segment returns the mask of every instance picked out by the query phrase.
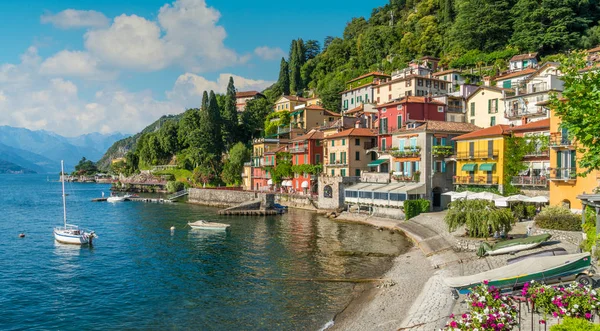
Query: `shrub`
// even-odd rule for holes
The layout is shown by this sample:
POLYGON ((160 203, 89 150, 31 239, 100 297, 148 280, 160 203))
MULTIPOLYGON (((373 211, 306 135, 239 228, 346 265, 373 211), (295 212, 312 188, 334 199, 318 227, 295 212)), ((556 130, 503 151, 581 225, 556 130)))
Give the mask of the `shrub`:
POLYGON ((535 224, 541 228, 568 231, 582 231, 581 222, 581 216, 574 214, 570 210, 560 206, 547 206, 535 218, 535 224))
POLYGON ((600 331, 600 325, 593 324, 593 323, 584 319, 576 318, 572 318, 566 317, 561 324, 555 325, 550 328, 550 331, 600 331))
POLYGON ((512 206, 512 211, 516 219, 519 220, 526 218, 526 209, 524 204, 519 203, 512 206))
POLYGON ((586 234, 586 238, 581 244, 581 248, 585 251, 591 252, 592 248, 596 241, 596 213, 593 207, 586 206, 585 211, 585 222, 583 225, 583 230, 586 234))
POLYGON ((536 212, 537 210, 536 206, 532 205, 527 205, 526 208, 526 217, 532 219, 530 218, 534 218, 536 216, 536 212))
POLYGON ((185 187, 184 183, 176 181, 168 181, 166 187, 168 192, 172 193, 180 191, 184 189, 185 187))
POLYGON ((461 199, 452 202, 445 217, 445 221, 450 231, 454 231, 460 226, 465 225, 467 229, 469 236, 474 237, 487 237, 492 233, 505 231, 507 233, 511 230, 514 217, 511 211, 506 208, 497 208, 494 202, 483 200, 467 200, 461 199))
POLYGON ((416 200, 408 200, 404 201, 404 211, 407 219, 413 218, 421 213, 429 212, 430 208, 430 201, 425 199, 418 199, 416 200))
POLYGON ((545 285, 535 282, 530 283, 525 283, 521 294, 527 298, 534 306, 536 310, 544 314, 544 319, 550 317, 559 318, 574 317, 590 320, 596 311, 596 309, 600 304, 600 300, 598 299, 597 292, 590 287, 586 287, 576 282, 573 282, 567 285, 545 285))

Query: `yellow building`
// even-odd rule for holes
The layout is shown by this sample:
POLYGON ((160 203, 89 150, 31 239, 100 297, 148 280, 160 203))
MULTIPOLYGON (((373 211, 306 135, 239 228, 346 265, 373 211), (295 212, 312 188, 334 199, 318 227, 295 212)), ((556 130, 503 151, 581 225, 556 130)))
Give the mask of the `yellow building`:
POLYGON ((501 193, 503 190, 503 172, 504 154, 506 139, 510 134, 510 126, 506 125, 496 125, 491 127, 469 133, 453 138, 456 144, 456 173, 453 179, 453 183, 457 185, 490 187, 497 188, 501 193))
POLYGON ((569 138, 567 131, 560 128, 560 118, 554 114, 554 111, 550 110, 550 179, 549 177, 550 201, 550 205, 562 205, 573 210, 579 211, 582 210, 582 203, 575 197, 585 193, 590 194, 599 184, 598 180, 600 173, 594 170, 585 177, 577 176, 577 174, 582 173, 582 169, 578 169, 577 161, 583 155, 575 149, 577 149, 577 142, 569 138))
POLYGON ((504 101, 505 97, 515 93, 511 90, 488 86, 481 86, 466 99, 466 121, 477 126, 484 128, 490 127, 499 124, 508 124, 508 121, 505 117, 505 105, 504 101))
POLYGON ((372 130, 363 128, 353 128, 324 137, 324 175, 329 176, 339 176, 343 177, 350 176, 360 176, 362 172, 369 170, 368 164, 374 160, 372 156, 376 153, 366 154, 366 151, 376 146, 377 136, 372 130))
MULTIPOLYGON (((292 112, 296 106, 301 105, 305 105, 309 99, 304 98, 296 96, 283 95, 275 102, 274 109, 275 112, 284 111, 288 111, 292 112)), ((317 99, 312 100, 316 103, 317 99)))
POLYGON ((307 131, 322 126, 328 126, 341 117, 341 115, 330 111, 318 105, 302 105, 295 107, 294 111, 290 114, 292 128, 301 128, 307 131))

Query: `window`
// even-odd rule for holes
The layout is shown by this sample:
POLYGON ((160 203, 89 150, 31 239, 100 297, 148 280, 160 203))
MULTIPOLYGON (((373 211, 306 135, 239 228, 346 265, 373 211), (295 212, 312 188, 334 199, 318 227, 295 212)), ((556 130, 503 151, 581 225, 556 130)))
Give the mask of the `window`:
POLYGON ((360 161, 360 153, 361 152, 357 151, 355 153, 355 159, 356 161, 360 161))
POLYGON ((388 119, 386 118, 381 118, 380 121, 379 125, 380 127, 380 134, 387 134, 388 132, 388 119))
POLYGON ((373 198, 372 193, 373 192, 367 191, 368 192, 363 191, 359 191, 359 198, 371 199, 373 198))
POLYGON ((471 102, 470 107, 471 105, 470 110, 470 116, 475 116, 475 103, 473 102, 471 102))
POLYGON ((297 166, 298 162, 298 155, 296 155, 295 158, 295 163, 297 166))
POLYGON ((429 80, 425 80, 425 86, 427 87, 431 87, 431 81, 429 80))
POLYGON ((417 86, 423 86, 423 80, 421 79, 417 79, 417 86))
POLYGON ((386 150, 386 138, 382 138, 381 143, 381 150, 384 151, 386 150))
POLYGON ((434 88, 437 88, 435 89, 439 88, 439 82, 438 81, 434 81, 434 88))
POLYGON ((388 200, 388 193, 386 192, 374 192, 374 199, 379 200, 388 200))
POLYGON ((507 80, 503 81, 502 87, 505 88, 510 88, 512 87, 511 82, 511 80, 507 80))
POLYGON ((343 164, 347 164, 346 156, 346 152, 341 152, 340 155, 340 163, 343 164))
POLYGON ((388 84, 389 90, 390 92, 392 89, 391 83, 389 86, 388 84))
POLYGON ((331 176, 335 176, 335 170, 333 169, 331 169, 331 176))
POLYGON ((440 83, 440 88, 443 90, 447 89, 446 88, 446 84, 444 83, 440 83))
POLYGON ((496 125, 496 118, 495 116, 491 116, 490 121, 490 126, 492 126, 496 125))
POLYGON ((442 106, 438 106, 438 111, 439 113, 443 113, 444 111, 444 107, 442 106))
POLYGON ((320 154, 315 154, 315 164, 320 164, 321 161, 320 158, 321 157, 320 154))
POLYGON ((458 75, 454 75, 454 79, 455 81, 458 80, 458 75))
POLYGON ((392 98, 392 94, 389 94, 388 96, 388 100, 391 100, 392 98))
POLYGON ((336 160, 336 154, 334 153, 330 153, 330 157, 329 162, 330 164, 334 164, 336 160))
POLYGON ((412 91, 406 91, 405 94, 405 96, 412 96, 412 91))
POLYGON ((289 109, 289 103, 288 103, 284 106, 287 106, 284 108, 289 109))
POLYGON ((412 82, 410 79, 408 80, 406 80, 405 85, 406 87, 410 87, 412 82))
POLYGON ((343 177, 347 176, 346 175, 346 169, 341 169, 340 171, 340 175, 343 177))
POLYGON ((433 172, 436 173, 436 172, 445 173, 446 171, 446 163, 443 161, 435 161, 433 164, 433 172))
POLYGON ((355 146, 360 146, 360 139, 359 138, 355 138, 355 146))
POLYGON ((334 147, 335 145, 335 140, 332 140, 331 142, 331 146, 334 147))
POLYGON ((360 177, 360 169, 356 169, 355 172, 355 176, 360 177))
POLYGON ((308 164, 307 157, 308 159, 308 155, 306 154, 304 154, 304 158, 303 162, 304 164, 308 164))
POLYGON ((365 99, 364 97, 365 102, 369 102, 368 94, 365 94, 365 99))
POLYGON ((402 115, 398 115, 397 118, 397 127, 399 130, 402 126, 402 115))
POLYGON ((447 81, 447 76, 443 76, 443 80, 446 81, 447 81))
POLYGON ((346 139, 342 139, 342 146, 345 146, 346 139))
POLYGON ((412 137, 411 139, 410 137, 410 144, 411 150, 415 150, 416 149, 416 145, 417 139, 416 137, 412 137))
POLYGON ((405 201, 406 199, 406 194, 404 193, 390 193, 389 195, 389 199, 392 201, 405 201))
POLYGON ((380 92, 380 87, 377 87, 377 94, 381 93, 380 92))

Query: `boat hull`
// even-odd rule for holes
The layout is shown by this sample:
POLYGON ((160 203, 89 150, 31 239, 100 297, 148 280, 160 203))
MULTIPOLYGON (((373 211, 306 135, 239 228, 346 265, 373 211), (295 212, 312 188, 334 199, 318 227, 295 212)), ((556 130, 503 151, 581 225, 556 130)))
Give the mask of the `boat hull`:
POLYGON ((532 249, 542 244, 542 241, 537 243, 517 245, 516 245, 508 247, 500 248, 496 250, 486 252, 488 253, 486 254, 492 256, 494 255, 498 255, 521 251, 524 250, 532 249))
POLYGON ((188 224, 192 229, 201 230, 221 231, 225 231, 231 226, 228 224, 209 222, 205 222, 199 221, 200 222, 188 223, 188 224))
POLYGON ((118 202, 122 202, 126 200, 125 199, 124 197, 109 197, 108 199, 107 197, 107 202, 114 203, 118 202))
POLYGON ((59 230, 54 229, 54 234, 55 240, 61 243, 67 244, 80 245, 86 245, 90 244, 89 235, 85 234, 76 235, 65 233, 59 230))

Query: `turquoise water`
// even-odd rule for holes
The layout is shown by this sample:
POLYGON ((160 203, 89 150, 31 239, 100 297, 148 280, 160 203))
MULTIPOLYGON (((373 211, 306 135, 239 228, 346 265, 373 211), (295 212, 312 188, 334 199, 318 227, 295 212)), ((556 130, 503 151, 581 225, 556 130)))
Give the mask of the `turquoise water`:
POLYGON ((94 198, 109 193, 109 185, 66 183, 68 222, 97 231, 99 236, 92 249, 54 243, 51 228, 62 224, 61 183, 48 182, 45 175, 0 175, 0 321, 0 329, 61 330, 134 330, 318 330, 347 304, 354 287, 351 283, 305 281, 309 278, 361 278, 378 277, 389 267, 392 257, 357 256, 348 252, 375 252, 378 256, 400 254, 410 245, 403 236, 360 225, 334 222, 304 211, 292 211, 284 216, 253 218, 223 218, 216 215, 216 209, 186 204, 160 204, 129 202, 115 204, 90 202, 94 198), (199 219, 222 221, 231 224, 231 231, 223 234, 186 229, 185 223, 199 219), (173 225, 177 228, 172 235, 169 229, 173 225), (26 234, 25 239, 17 236, 22 232, 26 234))

